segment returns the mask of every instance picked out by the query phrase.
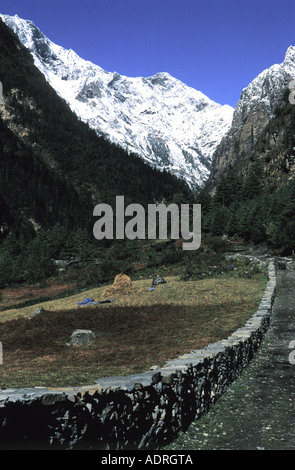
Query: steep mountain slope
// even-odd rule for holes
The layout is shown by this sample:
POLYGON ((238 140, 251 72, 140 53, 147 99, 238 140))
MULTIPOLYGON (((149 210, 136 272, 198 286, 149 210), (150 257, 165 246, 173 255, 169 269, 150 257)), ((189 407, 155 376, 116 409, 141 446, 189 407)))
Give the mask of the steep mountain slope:
POLYGON ((99 202, 112 203, 116 195, 125 195, 127 200, 144 204, 155 202, 154 200, 171 199, 175 193, 188 194, 186 185, 170 174, 153 169, 136 156, 128 154, 120 148, 100 137, 84 123, 78 120, 65 101, 60 98, 34 64, 32 56, 0 18, 0 67, 4 93, 4 98, 0 108, 0 235, 1 239, 11 231, 31 237, 38 226, 49 230, 58 222, 69 231, 85 228, 92 234, 93 216, 93 207, 99 202))
POLYGON ((231 128, 223 138, 214 153, 211 172, 207 185, 209 189, 213 188, 224 172, 232 165, 236 167, 240 173, 247 173, 253 163, 259 164, 263 172, 265 183, 278 186, 295 175, 294 158, 294 151, 286 141, 286 136, 290 134, 292 125, 290 119, 293 109, 288 100, 289 93, 288 84, 295 76, 295 47, 291 46, 287 50, 284 61, 280 64, 276 64, 260 73, 243 91, 235 109, 231 128), (284 112, 284 120, 282 120, 283 108, 286 108, 284 112))
POLYGON ((146 78, 138 77, 132 78, 105 71, 100 67, 82 59, 73 50, 66 50, 50 41, 31 21, 24 20, 16 16, 1 15, 6 24, 17 34, 20 40, 33 55, 35 64, 40 69, 54 89, 68 102, 71 108, 77 115, 100 135, 104 136, 110 141, 119 145, 126 150, 137 154, 153 167, 167 170, 184 179, 194 188, 201 187, 208 178, 214 151, 231 124, 233 109, 229 106, 222 106, 212 101, 203 94, 187 86, 167 73, 160 73, 146 78))

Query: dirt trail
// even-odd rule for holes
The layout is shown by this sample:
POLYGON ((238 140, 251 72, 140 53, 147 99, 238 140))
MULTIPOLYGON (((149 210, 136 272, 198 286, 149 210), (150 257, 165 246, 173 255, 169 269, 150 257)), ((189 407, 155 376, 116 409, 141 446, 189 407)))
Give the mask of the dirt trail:
POLYGON ((240 377, 226 392, 210 410, 208 414, 193 423, 186 433, 182 433, 176 441, 167 448, 171 449, 208 450, 295 450, 295 366, 290 355, 295 348, 289 348, 291 341, 295 341, 295 263, 288 265, 286 270, 277 270, 277 296, 274 306, 272 324, 268 331, 260 348, 253 360, 240 377))

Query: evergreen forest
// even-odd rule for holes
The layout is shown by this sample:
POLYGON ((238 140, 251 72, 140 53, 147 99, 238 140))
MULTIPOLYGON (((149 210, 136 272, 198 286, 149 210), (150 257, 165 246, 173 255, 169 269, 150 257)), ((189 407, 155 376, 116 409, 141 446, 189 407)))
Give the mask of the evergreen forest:
POLYGON ((214 196, 204 189, 197 195, 196 199, 202 206, 202 230, 215 236, 227 235, 228 237, 238 238, 245 243, 257 245, 263 244, 269 247, 275 253, 282 255, 292 255, 295 249, 294 231, 295 227, 295 184, 294 180, 279 188, 273 189, 263 184, 263 174, 259 165, 254 165, 244 177, 240 175, 231 166, 217 184, 214 196))

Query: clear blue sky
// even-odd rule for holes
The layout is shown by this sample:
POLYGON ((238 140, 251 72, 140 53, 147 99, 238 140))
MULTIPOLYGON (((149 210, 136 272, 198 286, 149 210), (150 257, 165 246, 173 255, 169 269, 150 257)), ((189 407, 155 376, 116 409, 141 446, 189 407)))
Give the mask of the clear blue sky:
POLYGON ((295 0, 7 0, 0 8, 0 12, 11 15, 17 14, 22 18, 31 20, 54 42, 67 48, 71 48, 85 59, 90 60, 108 71, 130 76, 149 76, 159 72, 168 72, 188 85, 203 92, 210 98, 217 102, 234 106, 238 100, 243 87, 247 86, 261 71, 276 63, 282 62, 288 47, 295 44, 295 0))

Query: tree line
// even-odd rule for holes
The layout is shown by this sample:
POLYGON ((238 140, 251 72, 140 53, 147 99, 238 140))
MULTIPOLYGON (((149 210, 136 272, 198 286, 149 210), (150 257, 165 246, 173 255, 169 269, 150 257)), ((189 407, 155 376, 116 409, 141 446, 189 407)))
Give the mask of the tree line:
POLYGON ((263 244, 267 245, 278 253, 285 255, 292 254, 295 249, 294 231, 295 227, 295 181, 291 181, 282 187, 275 190, 263 185, 263 174, 259 165, 253 164, 249 172, 244 176, 238 174, 234 168, 230 167, 217 184, 213 195, 205 189, 201 190, 195 199, 202 205, 202 230, 216 236, 228 235, 230 237, 237 237, 248 243, 252 243, 256 245, 263 244))

